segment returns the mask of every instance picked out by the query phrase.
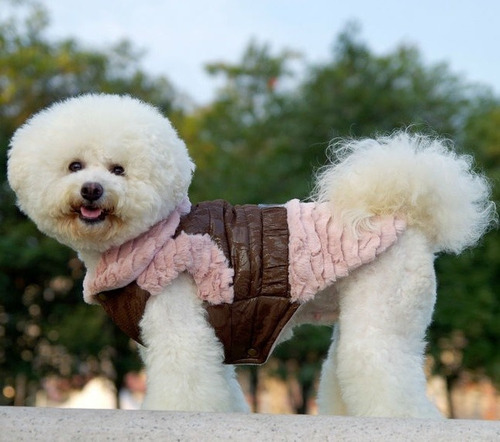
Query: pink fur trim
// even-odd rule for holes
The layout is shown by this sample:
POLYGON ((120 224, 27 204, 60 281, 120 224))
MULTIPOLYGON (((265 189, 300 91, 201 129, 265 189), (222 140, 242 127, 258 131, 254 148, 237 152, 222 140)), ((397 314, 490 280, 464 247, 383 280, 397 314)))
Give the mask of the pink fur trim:
POLYGON ((192 275, 197 285, 200 298, 214 304, 232 301, 234 293, 232 288, 233 270, 229 268, 227 260, 222 252, 208 235, 188 235, 183 232, 177 237, 172 239, 182 215, 190 211, 190 202, 185 199, 169 217, 138 237, 118 247, 109 250, 101 255, 93 279, 88 272, 84 281, 84 299, 90 303, 94 302, 93 298, 97 293, 122 287, 136 280, 139 286, 154 295, 159 293, 161 289, 171 283, 180 273, 187 271, 192 275))
POLYGON ((183 232, 178 237, 169 240, 137 280, 138 285, 152 294, 157 294, 164 287, 171 283, 180 273, 187 271, 193 278, 197 286, 199 298, 212 304, 227 303, 232 303, 234 293, 232 289, 233 269, 229 268, 227 260, 223 252, 219 249, 208 235, 189 235, 183 232))
POLYGON ((327 204, 301 203, 297 200, 291 200, 286 205, 289 230, 290 234, 289 247, 289 280, 291 288, 291 301, 305 302, 313 298, 317 292, 324 289, 335 282, 338 278, 347 276, 350 272, 361 265, 373 261, 377 255, 383 252, 394 243, 405 228, 405 222, 401 219, 390 216, 374 217, 370 220, 371 228, 357 233, 339 223, 333 216, 327 204))

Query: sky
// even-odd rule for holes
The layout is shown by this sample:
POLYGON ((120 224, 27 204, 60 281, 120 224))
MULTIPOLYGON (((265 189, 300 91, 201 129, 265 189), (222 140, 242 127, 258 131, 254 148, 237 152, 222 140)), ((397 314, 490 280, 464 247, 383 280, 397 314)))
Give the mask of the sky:
POLYGON ((214 61, 237 62, 250 40, 270 44, 273 51, 277 53, 286 48, 301 51, 307 64, 328 62, 334 40, 350 21, 356 21, 361 27, 361 37, 375 54, 381 55, 392 51, 400 44, 412 44, 419 48, 426 63, 447 62, 453 72, 460 75, 466 80, 491 86, 495 94, 500 94, 500 0, 420 0, 412 2, 401 0, 118 0, 86 0, 82 3, 71 0, 40 0, 48 10, 50 18, 49 35, 58 38, 72 37, 95 48, 100 48, 126 38, 137 48, 146 51, 141 65, 147 72, 167 77, 176 89, 189 95, 199 104, 208 103, 213 96, 217 83, 204 71, 204 65, 214 61))

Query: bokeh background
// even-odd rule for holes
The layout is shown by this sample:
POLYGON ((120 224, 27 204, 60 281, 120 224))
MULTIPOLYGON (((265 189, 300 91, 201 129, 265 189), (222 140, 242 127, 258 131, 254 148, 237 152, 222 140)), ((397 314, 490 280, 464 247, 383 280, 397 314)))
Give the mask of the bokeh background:
MULTIPOLYGON (((144 389, 144 377, 134 344, 118 331, 99 307, 85 305, 80 294, 84 268, 72 251, 43 236, 15 207, 14 197, 6 181, 6 154, 11 135, 32 113, 57 100, 86 92, 128 93, 155 104, 170 118, 185 141, 198 167, 191 190, 192 202, 223 197, 233 203, 280 203, 294 197, 306 198, 311 189, 313 172, 326 162, 326 150, 332 138, 371 136, 403 128, 451 138, 459 151, 475 155, 477 169, 491 177, 494 200, 499 201, 500 157, 500 74, 498 5, 495 1, 441 2, 351 1, 348 6, 331 1, 185 1, 87 1, 84 6, 72 1, 0 0, 0 363, 0 405, 76 406, 137 408, 144 389)), ((439 285, 436 312, 428 336, 427 370, 430 396, 449 417, 500 419, 500 238, 498 230, 491 230, 478 247, 458 256, 437 257, 439 285)), ((315 393, 320 365, 329 345, 331 327, 299 327, 294 338, 278 347, 269 363, 262 367, 240 367, 239 376, 254 410, 259 412, 316 413, 315 393)))

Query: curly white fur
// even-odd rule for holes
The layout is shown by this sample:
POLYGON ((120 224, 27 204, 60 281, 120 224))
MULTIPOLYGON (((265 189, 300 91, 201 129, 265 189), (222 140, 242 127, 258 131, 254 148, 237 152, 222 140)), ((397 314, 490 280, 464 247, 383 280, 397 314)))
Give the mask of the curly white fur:
MULTIPOLYGON (((406 220, 408 228, 399 241, 377 259, 320 293, 300 308, 291 325, 303 322, 337 322, 331 349, 323 367, 319 391, 320 410, 327 413, 380 416, 439 417, 437 410, 426 398, 423 365, 426 329, 431 319, 436 294, 433 264, 434 254, 439 251, 459 252, 477 241, 495 217, 495 207, 489 200, 489 187, 485 178, 472 172, 470 157, 457 155, 440 140, 404 133, 375 140, 342 142, 336 159, 319 174, 313 200, 331 203, 332 211, 353 229, 370 229, 369 218, 374 215, 396 215, 406 220)), ((46 233, 78 251, 89 272, 94 272, 100 253, 136 237, 170 214, 187 195, 194 166, 184 145, 169 122, 154 108, 133 98, 104 95, 88 95, 61 102, 36 115, 15 133, 9 150, 8 180, 17 195, 19 207, 46 233), (87 182, 102 187, 102 195, 90 204, 81 192, 87 182), (125 173, 114 173, 117 164, 125 173)), ((182 273, 161 293, 150 298, 141 323, 142 337, 147 346, 141 350, 148 375, 148 389, 145 408, 180 410, 243 411, 249 409, 235 379, 233 367, 223 366, 223 350, 207 320, 192 278, 182 273)))
POLYGON ((458 155, 442 140, 420 135, 412 135, 400 131, 392 136, 373 139, 340 142, 332 147, 335 156, 331 165, 325 167, 319 174, 313 199, 317 201, 331 201, 333 210, 341 216, 346 225, 363 226, 372 215, 396 214, 406 217, 407 224, 420 228, 433 243, 436 251, 461 252, 464 248, 475 244, 496 216, 494 203, 489 200, 490 186, 485 177, 472 171, 473 158, 467 155, 458 155))

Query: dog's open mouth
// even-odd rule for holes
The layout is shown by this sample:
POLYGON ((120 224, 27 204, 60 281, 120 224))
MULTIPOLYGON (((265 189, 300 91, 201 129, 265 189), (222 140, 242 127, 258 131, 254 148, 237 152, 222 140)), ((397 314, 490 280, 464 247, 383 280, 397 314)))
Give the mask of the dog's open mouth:
POLYGON ((93 205, 83 205, 78 208, 74 210, 79 214, 79 218, 83 221, 90 224, 96 223, 100 222, 104 220, 108 214, 108 211, 93 205))

